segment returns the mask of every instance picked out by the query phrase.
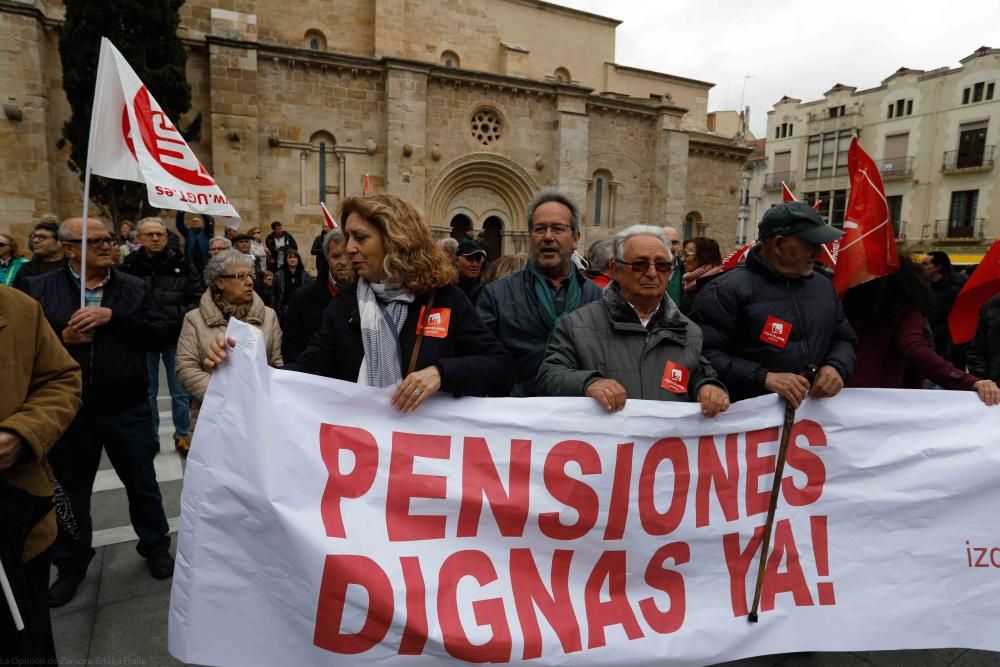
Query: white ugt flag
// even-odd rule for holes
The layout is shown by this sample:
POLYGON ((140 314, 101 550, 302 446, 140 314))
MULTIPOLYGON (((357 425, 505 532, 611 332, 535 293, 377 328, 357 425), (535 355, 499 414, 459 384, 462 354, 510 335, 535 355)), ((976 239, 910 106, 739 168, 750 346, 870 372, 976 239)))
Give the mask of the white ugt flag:
POLYGON ((107 38, 102 38, 89 138, 89 163, 92 173, 116 179, 146 183, 149 203, 157 207, 238 218, 238 214, 170 120, 122 55, 107 38))

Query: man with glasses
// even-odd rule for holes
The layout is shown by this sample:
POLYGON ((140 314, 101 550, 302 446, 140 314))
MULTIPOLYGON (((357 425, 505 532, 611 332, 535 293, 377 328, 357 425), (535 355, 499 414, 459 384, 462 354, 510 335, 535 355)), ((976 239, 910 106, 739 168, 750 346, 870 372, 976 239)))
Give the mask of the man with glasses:
POLYGON ((703 416, 711 418, 729 407, 728 395, 708 361, 702 355, 702 336, 699 327, 684 316, 666 293, 673 265, 673 257, 666 234, 658 226, 635 225, 618 233, 613 240, 614 279, 604 290, 601 300, 582 307, 565 317, 556 328, 538 375, 539 394, 555 396, 591 396, 610 412, 622 410, 628 398, 665 401, 700 402, 703 416))
POLYGON ((771 207, 759 222, 759 242, 749 253, 745 262, 714 279, 696 295, 690 317, 703 329, 705 354, 736 401, 775 392, 796 408, 808 396, 819 398, 837 395, 854 371, 856 338, 830 280, 813 272, 823 245, 843 236, 843 232, 832 227, 810 206, 802 202, 787 202, 771 207))
POLYGON ((223 251, 233 247, 231 240, 225 237, 214 237, 209 244, 209 255, 212 257, 223 251))
POLYGON ((24 291, 27 279, 59 269, 63 266, 65 259, 63 251, 57 238, 59 223, 58 218, 51 214, 45 214, 39 220, 29 238, 29 243, 33 254, 30 261, 21 267, 13 286, 24 291))
POLYGON ((159 218, 151 217, 138 221, 137 236, 142 248, 128 255, 121 266, 121 271, 140 278, 150 286, 153 298, 162 316, 172 326, 172 341, 161 351, 146 352, 148 375, 148 394, 152 417, 150 440, 154 455, 159 452, 159 413, 157 402, 160 361, 162 357, 170 394, 175 449, 184 457, 189 450, 190 404, 188 394, 177 380, 175 372, 176 346, 185 314, 189 311, 197 308, 204 290, 199 272, 182 254, 168 246, 165 226, 159 218))
POLYGON ((46 318, 72 356, 81 366, 83 381, 83 405, 67 431, 48 454, 56 478, 68 496, 76 526, 60 523, 52 558, 59 575, 49 590, 49 605, 56 608, 72 600, 93 556, 90 499, 103 447, 127 493, 131 523, 139 539, 137 550, 145 558, 153 578, 168 578, 173 572, 168 526, 156 477, 148 436, 152 428, 147 392, 146 352, 167 345, 171 340, 171 327, 159 314, 148 286, 142 280, 113 269, 113 238, 101 220, 88 219, 86 238, 86 268, 82 268, 83 219, 68 219, 59 227, 59 238, 68 260, 64 268, 29 280, 26 291, 41 304, 46 318), (84 286, 84 307, 80 306, 81 280, 84 286))
POLYGON ((543 191, 534 198, 527 211, 530 237, 530 257, 527 267, 490 284, 480 294, 476 309, 482 321, 507 348, 515 362, 516 381, 512 392, 512 396, 532 396, 536 394, 535 379, 552 332, 563 317, 580 307, 600 298, 601 289, 576 268, 571 259, 580 238, 579 214, 576 206, 567 196, 555 191, 543 191))

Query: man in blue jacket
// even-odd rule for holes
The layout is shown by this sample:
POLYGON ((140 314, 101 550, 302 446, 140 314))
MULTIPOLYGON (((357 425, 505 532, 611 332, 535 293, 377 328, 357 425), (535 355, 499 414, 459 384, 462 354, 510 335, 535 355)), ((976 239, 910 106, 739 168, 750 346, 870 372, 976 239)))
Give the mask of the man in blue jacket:
POLYGON ((759 243, 751 250, 745 263, 717 277, 697 295, 690 318, 700 325, 704 336, 704 353, 735 400, 776 392, 796 408, 808 394, 816 398, 837 395, 854 371, 856 336, 848 322, 830 279, 814 272, 814 263, 823 251, 821 247, 844 234, 830 225, 810 206, 801 202, 788 202, 774 206, 765 213, 759 225, 759 243))
POLYGON ((63 269, 27 280, 26 291, 42 305, 45 316, 72 357, 81 365, 83 381, 83 405, 63 437, 48 453, 54 475, 68 496, 78 530, 61 521, 51 557, 60 574, 49 590, 49 605, 55 608, 72 600, 93 556, 90 498, 104 448, 128 495, 130 520, 139 540, 136 551, 145 558, 153 578, 170 578, 174 562, 169 553, 170 536, 150 450, 151 412, 146 392, 147 382, 146 350, 161 349, 170 342, 171 327, 159 314, 148 286, 142 280, 112 269, 113 238, 101 221, 90 218, 87 227, 87 270, 81 268, 83 221, 78 218, 65 221, 59 228, 59 239, 69 260, 63 269), (85 288, 85 306, 80 308, 81 279, 85 288))
POLYGON ((580 234, 579 212, 576 206, 567 196, 555 191, 543 191, 534 198, 528 209, 531 257, 526 268, 490 284, 481 293, 476 307, 480 318, 513 356, 516 378, 512 396, 536 396, 535 379, 553 331, 561 318, 581 306, 601 298, 601 289, 576 268, 571 258, 578 245, 580 234))

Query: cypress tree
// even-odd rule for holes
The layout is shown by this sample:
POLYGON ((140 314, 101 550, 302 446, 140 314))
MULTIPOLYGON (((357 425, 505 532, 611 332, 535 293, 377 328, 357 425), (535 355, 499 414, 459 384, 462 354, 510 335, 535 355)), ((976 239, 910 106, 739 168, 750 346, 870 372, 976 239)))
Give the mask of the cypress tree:
MULTIPOLYGON (((65 22, 58 39, 63 73, 63 84, 71 109, 71 115, 62 128, 62 139, 70 145, 69 165, 83 181, 101 37, 107 37, 123 55, 174 124, 188 140, 198 137, 201 123, 200 112, 187 128, 181 128, 178 122, 181 115, 191 109, 191 91, 185 75, 186 53, 177 32, 180 21, 178 12, 185 0, 66 0, 65 22)), ((148 206, 145 185, 92 175, 90 197, 110 215, 116 226, 121 218, 138 218, 148 206)))

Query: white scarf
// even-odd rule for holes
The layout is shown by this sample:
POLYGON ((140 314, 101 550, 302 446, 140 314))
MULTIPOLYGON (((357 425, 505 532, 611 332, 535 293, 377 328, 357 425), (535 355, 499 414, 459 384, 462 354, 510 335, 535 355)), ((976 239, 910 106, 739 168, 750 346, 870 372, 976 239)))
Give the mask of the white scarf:
POLYGON ((402 380, 401 353, 399 335, 406 321, 408 306, 414 299, 414 295, 403 290, 380 283, 371 283, 359 277, 356 290, 359 308, 364 355, 358 377, 359 384, 382 388, 395 386, 402 380))

